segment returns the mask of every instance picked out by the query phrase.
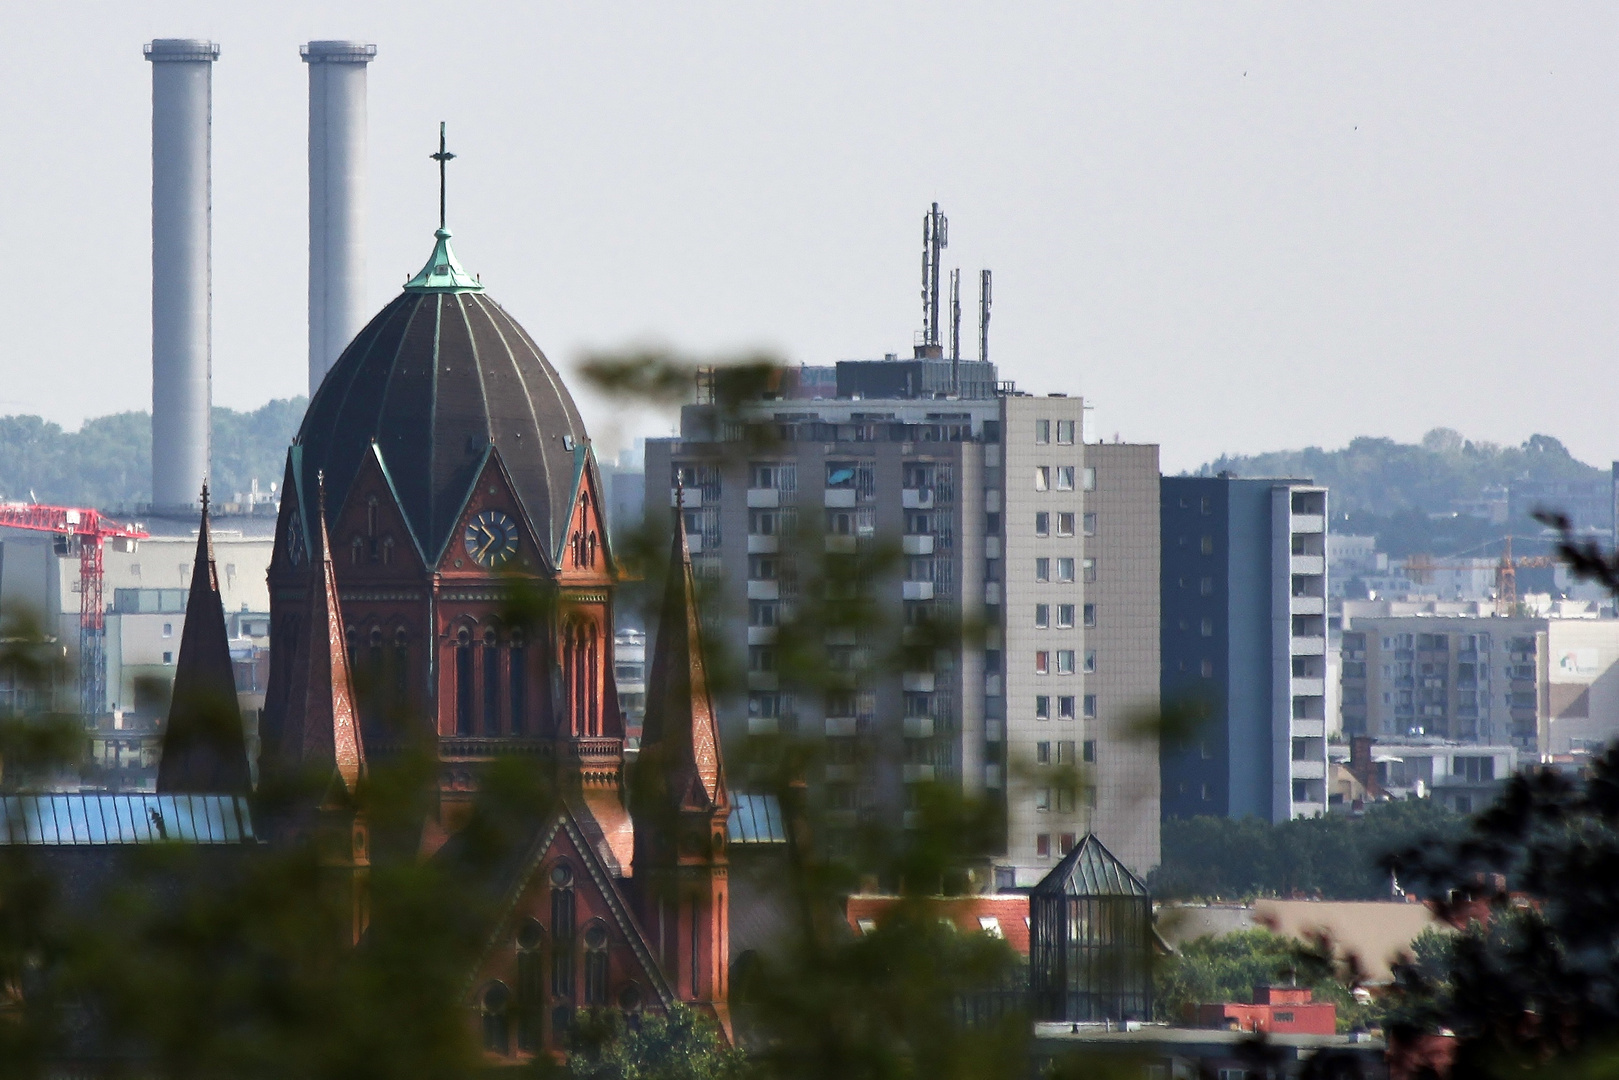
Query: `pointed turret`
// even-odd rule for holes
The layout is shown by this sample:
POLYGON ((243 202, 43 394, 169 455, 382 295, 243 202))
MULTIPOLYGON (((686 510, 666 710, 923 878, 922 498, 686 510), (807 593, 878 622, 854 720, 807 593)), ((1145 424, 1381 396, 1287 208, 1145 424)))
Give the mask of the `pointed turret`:
POLYGON ((324 481, 322 476, 318 496, 317 556, 311 563, 308 611, 303 630, 307 637, 289 696, 287 723, 279 746, 286 767, 308 773, 325 772, 331 777, 327 798, 355 791, 364 773, 365 763, 346 645, 346 636, 339 601, 325 517, 324 481))
POLYGON ((677 508, 671 555, 651 668, 642 745, 634 771, 635 877, 645 927, 656 927, 654 948, 680 999, 715 1017, 729 1037, 728 984, 729 953, 726 832, 731 803, 725 780, 716 719, 706 672, 694 576, 681 511, 677 508))
POLYGON ((251 777, 210 531, 208 490, 206 484, 202 489, 202 514, 176 674, 158 772, 157 790, 162 793, 251 794, 251 777))

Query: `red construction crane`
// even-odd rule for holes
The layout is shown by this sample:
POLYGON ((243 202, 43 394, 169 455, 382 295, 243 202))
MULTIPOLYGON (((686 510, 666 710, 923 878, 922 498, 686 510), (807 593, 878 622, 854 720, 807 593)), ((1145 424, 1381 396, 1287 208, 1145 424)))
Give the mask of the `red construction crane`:
POLYGON ((106 698, 105 609, 103 602, 103 555, 105 542, 110 539, 133 540, 145 539, 149 535, 136 524, 122 525, 110 521, 94 509, 70 508, 35 504, 9 503, 0 505, 0 527, 46 532, 67 537, 70 544, 77 544, 80 561, 80 691, 81 711, 86 718, 100 713, 106 698))

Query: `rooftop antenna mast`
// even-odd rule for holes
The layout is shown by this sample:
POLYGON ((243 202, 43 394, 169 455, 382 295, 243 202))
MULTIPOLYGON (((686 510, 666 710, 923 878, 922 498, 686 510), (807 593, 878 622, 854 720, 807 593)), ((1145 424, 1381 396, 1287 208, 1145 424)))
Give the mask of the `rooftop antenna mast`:
POLYGON ((980 273, 979 328, 979 362, 987 362, 989 358, 989 331, 992 297, 992 277, 990 269, 983 269, 980 273))
POLYGON ((961 308, 960 299, 960 268, 953 268, 950 273, 950 316, 951 320, 950 349, 950 357, 952 364, 952 392, 960 395, 959 378, 961 308))
POLYGON ((922 267, 922 294, 924 313, 923 346, 930 351, 924 355, 939 355, 942 350, 942 337, 940 319, 940 254, 942 249, 948 246, 948 224, 946 216, 940 211, 938 202, 934 202, 924 220, 924 245, 922 267))

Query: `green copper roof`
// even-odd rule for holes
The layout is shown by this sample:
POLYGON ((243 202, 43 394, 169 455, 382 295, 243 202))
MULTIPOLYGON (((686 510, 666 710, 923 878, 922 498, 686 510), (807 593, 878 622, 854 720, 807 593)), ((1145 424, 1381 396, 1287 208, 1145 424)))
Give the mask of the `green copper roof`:
POLYGON ((404 285, 405 292, 426 293, 483 292, 482 284, 458 262, 449 243, 451 232, 443 226, 435 232, 436 242, 432 255, 419 273, 404 285))

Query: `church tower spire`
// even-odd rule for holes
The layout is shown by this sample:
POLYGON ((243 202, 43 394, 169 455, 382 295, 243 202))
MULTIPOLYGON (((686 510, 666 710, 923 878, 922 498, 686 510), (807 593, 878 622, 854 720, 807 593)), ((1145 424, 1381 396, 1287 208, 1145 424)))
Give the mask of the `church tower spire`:
POLYGON ((729 1033, 728 992, 727 823, 731 806, 702 646, 702 632, 683 513, 677 507, 670 559, 650 673, 642 743, 632 782, 635 829, 635 878, 641 899, 642 919, 680 999, 714 1016, 729 1033))
POLYGON ((202 513, 171 704, 162 745, 157 784, 159 793, 206 793, 250 795, 251 777, 216 566, 211 543, 208 488, 205 483, 201 491, 202 513))

